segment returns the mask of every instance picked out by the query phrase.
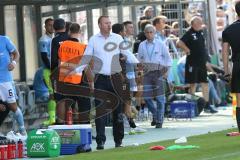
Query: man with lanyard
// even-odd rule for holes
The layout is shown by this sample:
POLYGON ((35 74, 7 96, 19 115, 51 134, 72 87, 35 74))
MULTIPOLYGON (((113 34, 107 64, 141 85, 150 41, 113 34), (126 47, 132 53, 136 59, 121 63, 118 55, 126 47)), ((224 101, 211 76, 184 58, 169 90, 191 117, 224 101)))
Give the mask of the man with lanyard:
POLYGON ((56 105, 53 96, 53 89, 51 84, 50 75, 50 57, 51 47, 51 43, 53 36, 54 31, 53 26, 54 20, 51 18, 49 18, 45 20, 45 33, 39 40, 39 48, 41 56, 41 59, 43 64, 41 68, 36 72, 34 80, 34 88, 36 91, 36 97, 38 97, 44 100, 46 95, 42 95, 41 92, 45 92, 45 90, 48 90, 50 100, 49 100, 48 104, 48 108, 49 120, 44 122, 44 124, 51 124, 55 123, 55 116, 56 110, 55 112, 56 105), (39 97, 38 95, 39 92, 39 97))
POLYGON ((59 124, 63 124, 65 120, 64 118, 65 116, 64 110, 65 108, 65 104, 64 100, 63 102, 64 96, 60 94, 55 92, 55 89, 56 91, 58 86, 57 86, 59 74, 59 68, 58 70, 59 63, 58 50, 60 46, 60 43, 68 39, 69 36, 68 35, 65 31, 65 23, 64 19, 58 18, 59 19, 55 19, 54 22, 53 26, 55 31, 55 36, 52 40, 51 47, 51 64, 50 62, 51 75, 53 84, 54 94, 54 98, 57 102, 57 123, 59 124))
POLYGON ((119 49, 119 45, 123 42, 123 38, 121 36, 111 32, 111 22, 108 16, 100 16, 98 20, 98 25, 100 29, 100 33, 93 36, 90 39, 79 68, 80 68, 85 64, 89 64, 91 58, 93 61, 95 77, 94 89, 96 110, 96 121, 95 119, 96 127, 96 134, 97 150, 103 150, 106 139, 105 130, 105 125, 106 115, 108 112, 108 110, 113 110, 113 132, 115 147, 121 147, 124 135, 124 131, 122 109, 122 103, 118 95, 123 86, 122 87, 121 71, 122 71, 119 60, 119 53, 125 54, 125 51, 119 49), (104 100, 102 99, 106 98, 102 104, 100 100, 104 100), (114 99, 108 99, 110 95, 114 99), (119 85, 114 86, 114 83, 119 85))
POLYGON ((14 45, 10 39, 6 36, 1 36, 0 34, 0 98, 2 101, 7 103, 7 107, 13 112, 14 118, 17 122, 19 127, 19 131, 22 135, 26 135, 27 134, 24 126, 24 121, 22 112, 18 106, 17 107, 15 89, 13 79, 11 71, 13 71, 15 68, 20 56, 19 53, 14 45))
POLYGON ((230 25, 223 31, 222 36, 223 43, 222 44, 222 53, 224 68, 225 73, 225 77, 228 78, 232 77, 231 80, 231 91, 232 93, 236 93, 237 102, 236 113, 236 117, 239 133, 240 131, 240 49, 239 45, 240 41, 240 31, 239 33, 240 27, 240 1, 237 1, 235 5, 235 10, 237 14, 237 21, 236 21, 230 25), (232 59, 233 65, 232 72, 229 71, 229 49, 231 46, 232 54, 232 59))
POLYGON ((182 49, 186 53, 187 57, 186 59, 185 74, 185 83, 190 85, 190 94, 195 94, 196 87, 196 83, 200 83, 202 87, 202 90, 203 96, 206 102, 205 111, 213 113, 217 113, 217 110, 211 106, 210 107, 209 100, 209 92, 207 76, 207 58, 208 56, 205 44, 205 39, 203 33, 202 27, 203 25, 202 18, 197 16, 196 16, 191 19, 191 27, 183 36, 178 42, 177 40, 177 46, 182 49))
POLYGON ((147 39, 145 41, 141 42, 138 51, 138 55, 137 57, 140 62, 142 68, 144 72, 143 85, 144 83, 144 94, 143 92, 144 99, 149 109, 153 115, 153 121, 151 125, 156 125, 156 128, 162 128, 163 120, 164 120, 165 106, 164 84, 163 79, 163 75, 166 74, 169 68, 172 64, 172 60, 169 53, 167 48, 164 43, 154 38, 155 37, 155 33, 156 31, 153 25, 147 25, 144 30, 147 39), (157 108, 154 107, 154 105, 153 100, 155 96, 157 103, 157 108))

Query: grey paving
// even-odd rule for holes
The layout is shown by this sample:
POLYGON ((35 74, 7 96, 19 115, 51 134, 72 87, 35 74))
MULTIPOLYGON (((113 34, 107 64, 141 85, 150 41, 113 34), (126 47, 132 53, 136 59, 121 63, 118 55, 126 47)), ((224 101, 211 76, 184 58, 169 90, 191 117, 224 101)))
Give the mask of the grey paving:
MULTIPOLYGON (((236 127, 236 123, 232 116, 232 107, 218 108, 219 112, 216 114, 211 114, 203 113, 198 117, 191 119, 193 120, 179 119, 165 119, 165 121, 162 129, 157 129, 150 126, 150 121, 138 122, 137 125, 147 130, 147 132, 142 134, 132 135, 125 135, 123 142, 123 146, 129 146, 139 144, 143 144, 153 142, 161 141, 165 140, 174 139, 184 136, 188 137, 189 136, 204 134, 211 132, 215 132, 236 127)), ((107 140, 105 144, 105 149, 114 148, 114 144, 112 134, 112 128, 107 126, 106 130, 107 140)), ((96 144, 93 139, 92 149, 95 150, 96 144)), ((95 132, 93 128, 93 135, 95 135, 95 132)), ((125 130, 129 130, 127 127, 125 130)))

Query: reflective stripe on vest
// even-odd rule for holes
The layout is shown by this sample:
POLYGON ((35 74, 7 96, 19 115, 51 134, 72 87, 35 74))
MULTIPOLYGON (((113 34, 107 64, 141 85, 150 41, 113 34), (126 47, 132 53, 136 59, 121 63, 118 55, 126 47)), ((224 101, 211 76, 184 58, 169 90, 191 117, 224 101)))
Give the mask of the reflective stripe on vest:
POLYGON ((59 77, 59 81, 61 82, 65 82, 75 84, 79 84, 81 81, 82 77, 82 73, 77 73, 71 74, 71 71, 75 71, 74 70, 78 65, 84 53, 86 46, 85 44, 82 44, 78 42, 67 40, 60 44, 59 51, 58 49, 58 54, 60 62, 59 77))

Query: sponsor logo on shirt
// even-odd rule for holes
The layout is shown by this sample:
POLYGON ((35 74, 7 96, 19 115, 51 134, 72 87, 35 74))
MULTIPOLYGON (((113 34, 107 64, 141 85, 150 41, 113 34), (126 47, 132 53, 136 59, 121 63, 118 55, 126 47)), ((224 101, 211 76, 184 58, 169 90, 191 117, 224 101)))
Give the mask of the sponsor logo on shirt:
POLYGON ((198 39, 195 32, 194 34, 193 32, 192 37, 193 35, 193 40, 197 40, 198 39))

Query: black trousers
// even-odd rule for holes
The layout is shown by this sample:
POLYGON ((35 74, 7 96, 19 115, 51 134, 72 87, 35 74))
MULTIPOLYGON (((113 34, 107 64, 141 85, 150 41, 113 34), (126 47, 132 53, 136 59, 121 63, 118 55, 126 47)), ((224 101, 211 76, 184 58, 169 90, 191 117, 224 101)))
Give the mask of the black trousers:
POLYGON ((8 108, 7 103, 3 102, 0 100, 0 104, 5 106, 5 111, 0 111, 0 126, 1 126, 5 119, 8 115, 8 114, 10 111, 9 106, 8 108))
POLYGON ((108 113, 112 112, 113 122, 113 134, 115 143, 121 144, 124 136, 124 128, 123 119, 122 108, 123 104, 119 97, 118 90, 118 86, 112 84, 116 84, 117 83, 113 83, 113 79, 118 81, 118 85, 122 86, 121 85, 121 78, 120 74, 114 74, 114 79, 109 76, 102 75, 97 73, 96 77, 95 86, 95 93, 96 117, 95 121, 96 125, 96 140, 97 144, 104 143, 105 143, 106 139, 105 130, 105 124, 107 116, 108 113))

